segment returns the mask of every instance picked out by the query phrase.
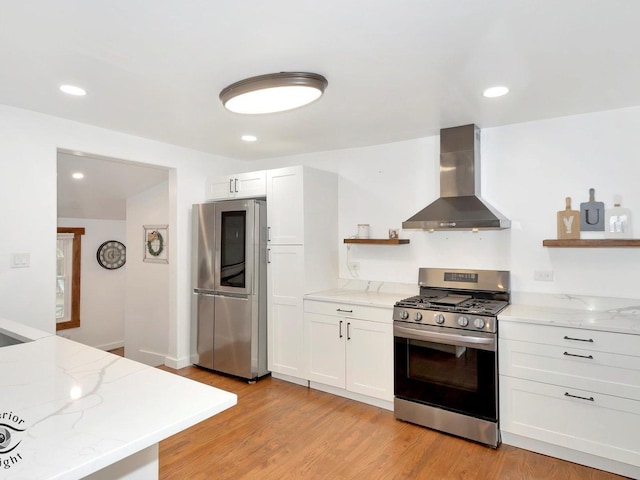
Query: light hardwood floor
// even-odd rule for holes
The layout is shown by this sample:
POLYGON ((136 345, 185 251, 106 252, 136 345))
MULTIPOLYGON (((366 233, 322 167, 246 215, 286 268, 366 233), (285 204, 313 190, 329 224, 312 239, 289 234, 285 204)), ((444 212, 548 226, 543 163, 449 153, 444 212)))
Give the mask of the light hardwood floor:
POLYGON ((599 480, 624 478, 615 475, 504 445, 495 450, 468 441, 396 420, 392 412, 268 377, 253 385, 193 367, 177 370, 161 367, 165 370, 238 394, 238 405, 160 443, 160 478, 164 480, 233 479, 442 479, 486 480, 491 479, 599 480))

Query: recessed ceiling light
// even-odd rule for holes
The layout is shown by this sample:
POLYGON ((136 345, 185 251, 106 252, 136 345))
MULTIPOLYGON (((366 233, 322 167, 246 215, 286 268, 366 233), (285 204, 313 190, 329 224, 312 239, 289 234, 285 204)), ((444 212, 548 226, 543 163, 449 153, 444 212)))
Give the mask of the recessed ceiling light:
POLYGON ((80 172, 76 172, 72 174, 72 178, 77 179, 82 179, 84 178, 84 174, 80 172))
POLYGON ((504 86, 495 86, 493 87, 487 88, 483 93, 484 96, 489 98, 493 98, 498 97, 505 95, 509 92, 508 88, 504 86))
POLYGON ((78 96, 85 96, 87 92, 83 89, 79 87, 71 85, 62 85, 58 88, 63 92, 71 95, 78 96))
POLYGON ((253 142, 257 141, 257 137, 253 135, 242 135, 241 139, 246 142, 253 142))
POLYGON ((328 84, 327 79, 320 74, 300 72, 282 72, 258 76, 239 81, 222 90, 219 97, 225 108, 235 113, 248 114, 259 114, 280 112, 297 108, 308 104, 319 98, 323 93, 328 84))

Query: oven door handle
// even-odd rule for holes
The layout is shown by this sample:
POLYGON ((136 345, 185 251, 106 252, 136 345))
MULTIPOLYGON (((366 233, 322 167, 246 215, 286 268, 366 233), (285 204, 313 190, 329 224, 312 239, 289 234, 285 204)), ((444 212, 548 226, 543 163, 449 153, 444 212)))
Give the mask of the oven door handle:
POLYGON ((405 338, 409 339, 430 341, 436 343, 458 346, 480 349, 481 350, 496 351, 496 341, 495 337, 478 337, 442 332, 433 332, 415 329, 394 325, 393 329, 395 337, 405 338))

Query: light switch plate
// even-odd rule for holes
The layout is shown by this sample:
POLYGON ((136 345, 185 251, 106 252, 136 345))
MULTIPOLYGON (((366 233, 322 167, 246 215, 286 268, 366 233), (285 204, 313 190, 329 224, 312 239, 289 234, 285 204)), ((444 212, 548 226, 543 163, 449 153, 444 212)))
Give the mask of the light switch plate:
POLYGON ((536 270, 538 271, 534 271, 534 280, 539 281, 549 281, 547 282, 553 281, 553 271, 551 270, 536 270))
POLYGON ((26 268, 30 267, 30 253, 13 253, 11 257, 11 268, 26 268))

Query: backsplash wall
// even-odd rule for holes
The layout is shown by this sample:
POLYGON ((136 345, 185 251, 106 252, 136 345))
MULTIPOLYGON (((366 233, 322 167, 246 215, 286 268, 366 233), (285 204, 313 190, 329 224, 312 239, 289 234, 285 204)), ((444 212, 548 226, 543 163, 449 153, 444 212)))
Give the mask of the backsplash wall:
POLYGON ((355 235, 358 223, 369 223, 371 237, 386 237, 388 228, 395 227, 439 196, 439 137, 426 137, 408 141, 363 148, 332 151, 252 162, 250 169, 271 168, 299 163, 339 173, 339 210, 340 278, 352 278, 355 272, 347 267, 347 259, 360 265, 356 274, 362 279, 415 284, 419 267, 440 267, 506 269, 512 271, 512 290, 517 291, 592 295, 640 298, 635 279, 640 262, 640 248, 617 248, 557 249, 542 247, 542 239, 556 238, 556 212, 564 208, 564 197, 572 197, 574 210, 588 198, 588 188, 596 188, 596 199, 611 207, 615 193, 622 195, 623 203, 636 217, 637 233, 640 233, 640 192, 636 186, 640 177, 639 147, 640 107, 631 108, 490 128, 482 128, 482 197, 513 221, 510 230, 478 232, 429 232, 402 229, 399 236, 410 239, 410 244, 397 246, 354 245, 348 250, 342 239, 355 235), (553 282, 543 282, 533 279, 535 270, 553 270, 553 282))

